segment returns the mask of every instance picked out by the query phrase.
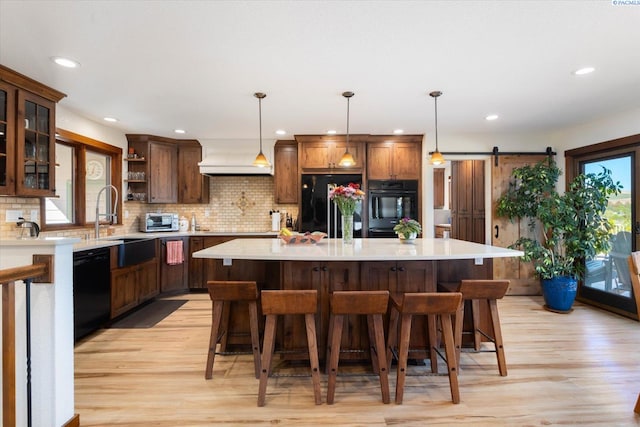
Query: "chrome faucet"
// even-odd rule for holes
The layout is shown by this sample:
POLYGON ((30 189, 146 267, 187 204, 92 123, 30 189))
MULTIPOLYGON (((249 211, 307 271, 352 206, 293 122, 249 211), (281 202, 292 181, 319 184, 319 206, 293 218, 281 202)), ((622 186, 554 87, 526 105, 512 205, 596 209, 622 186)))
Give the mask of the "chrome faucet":
POLYGON ((99 237, 99 221, 100 215, 110 219, 110 224, 117 223, 117 213, 118 195, 118 191, 116 187, 109 184, 100 189, 97 198, 96 202, 95 229, 95 238, 98 239, 99 237), (115 199, 112 212, 107 211, 106 213, 102 214, 99 213, 100 201, 100 197, 103 191, 112 189, 115 193, 115 199))

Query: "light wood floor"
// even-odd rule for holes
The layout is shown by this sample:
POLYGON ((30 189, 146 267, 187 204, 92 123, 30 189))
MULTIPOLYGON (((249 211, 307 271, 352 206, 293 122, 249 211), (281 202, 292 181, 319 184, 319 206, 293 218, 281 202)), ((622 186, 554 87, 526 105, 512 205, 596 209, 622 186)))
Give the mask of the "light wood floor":
MULTIPOLYGON (((252 356, 217 356, 212 380, 204 380, 204 372, 210 324, 210 303, 206 294, 176 296, 190 301, 151 329, 112 329, 100 331, 77 346, 75 351, 76 409, 83 426, 209 426, 213 425, 382 426, 392 425, 411 426, 438 425, 517 426, 573 425, 640 426, 640 416, 634 414, 633 408, 640 391, 640 323, 579 304, 570 315, 555 314, 542 309, 541 297, 507 297, 499 302, 509 374, 506 378, 498 376, 494 353, 478 354, 463 353, 460 377, 461 404, 451 404, 447 376, 414 376, 407 379, 403 405, 381 403, 377 377, 339 377, 334 405, 314 405, 310 377, 270 378, 265 408, 256 407, 258 382, 253 375, 252 356)), ((326 379, 323 375, 323 398, 326 399, 326 379)), ((394 395, 395 375, 393 371, 390 381, 394 395)))

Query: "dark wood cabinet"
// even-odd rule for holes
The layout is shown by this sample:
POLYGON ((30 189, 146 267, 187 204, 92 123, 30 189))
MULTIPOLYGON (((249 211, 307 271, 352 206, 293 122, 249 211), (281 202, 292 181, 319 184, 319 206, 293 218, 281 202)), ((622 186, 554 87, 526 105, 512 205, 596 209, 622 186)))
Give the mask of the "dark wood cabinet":
MULTIPOLYGON (((295 290, 314 289, 318 291, 318 311, 316 315, 316 329, 319 353, 322 358, 326 350, 326 344, 328 332, 327 328, 330 310, 329 299, 330 293, 337 290, 358 290, 360 286, 360 262, 321 262, 299 261, 283 261, 282 266, 282 288, 295 290)), ((285 350, 303 350, 307 346, 304 322, 287 315, 284 321, 285 350)), ((366 325, 357 316, 350 316, 348 320, 349 327, 345 331, 343 337, 344 350, 362 348, 363 339, 365 344, 368 340, 366 325)), ((368 358, 367 354, 356 354, 351 355, 357 358, 368 358)))
MULTIPOLYGON (((361 262, 361 282, 367 286, 367 290, 387 290, 391 293, 422 292, 436 292, 436 261, 382 261, 378 262, 361 262)), ((415 317, 412 324, 410 347, 410 358, 421 359, 427 357, 428 351, 427 332, 422 318, 415 317)))
POLYGON ((134 194, 133 200, 151 203, 209 203, 209 178, 199 173, 198 163, 201 159, 201 147, 197 140, 177 140, 149 135, 127 134, 129 149, 134 151, 135 158, 128 157, 128 173, 127 182, 130 192, 134 194))
POLYGON ((141 303, 150 299, 156 296, 160 293, 160 286, 159 288, 157 261, 154 260, 144 263, 139 266, 137 279, 138 281, 138 303, 141 303))
POLYGON ((209 203, 209 177, 200 173, 198 164, 202 159, 202 146, 195 140, 193 141, 180 141, 178 148, 178 202, 186 204, 197 203, 209 203))
POLYGON ((387 136, 383 135, 373 135, 368 137, 367 150, 367 173, 368 179, 379 180, 386 180, 390 179, 399 180, 419 180, 421 176, 422 161, 421 163, 422 135, 387 136))
POLYGON ((134 308, 143 302, 157 295, 159 291, 157 272, 158 266, 156 258, 155 258, 144 263, 128 267, 113 269, 111 271, 111 317, 112 319, 134 308))
POLYGON ((150 141, 148 148, 149 156, 147 160, 148 176, 148 203, 176 203, 178 200, 177 156, 178 152, 178 148, 176 144, 163 142, 150 141))
POLYGON ((55 195, 55 104, 66 95, 0 65, 0 195, 15 195, 29 197, 49 197, 55 195))
MULTIPOLYGON (((189 248, 188 287, 192 289, 204 289, 208 280, 255 280, 262 284, 267 284, 271 286, 273 281, 277 281, 277 274, 271 274, 268 280, 265 266, 266 262, 262 261, 240 260, 232 260, 231 265, 224 265, 223 260, 202 258, 193 258, 192 254, 197 251, 223 243, 234 239, 243 238, 236 236, 199 236, 189 238, 189 248)), ((265 238, 270 238, 270 236, 265 236, 265 238)))
POLYGON ((178 292, 188 289, 188 285, 189 271, 188 267, 189 243, 189 237, 167 237, 158 239, 159 243, 160 263, 160 289, 162 293, 171 292, 178 292), (167 246, 176 242, 180 242, 182 248, 183 262, 175 264, 169 264, 167 255, 168 253, 167 246))
POLYGON ((453 238, 485 244, 485 166, 483 160, 452 161, 452 193, 451 208, 452 226, 451 233, 453 238))
POLYGON ((360 135, 350 135, 350 139, 348 147, 349 151, 354 158, 356 163, 355 166, 347 167, 342 167, 338 164, 342 156, 347 149, 346 136, 310 135, 296 135, 296 139, 299 143, 298 150, 299 168, 302 173, 310 173, 331 171, 333 173, 360 173, 365 169, 364 167, 366 162, 365 145, 366 136, 360 135))
POLYGON ((298 203, 299 186, 298 169, 298 147, 296 141, 277 141, 274 150, 274 198, 276 203, 281 204, 293 204, 298 203))
POLYGON ((125 312, 133 308, 137 305, 137 299, 136 284, 138 275, 138 271, 137 267, 131 267, 129 268, 122 268, 111 272, 111 317, 112 319, 125 312))
POLYGON ((201 258, 195 258, 190 255, 204 248, 204 237, 189 237, 189 274, 188 287, 191 289, 202 289, 206 288, 204 264, 206 260, 201 258))

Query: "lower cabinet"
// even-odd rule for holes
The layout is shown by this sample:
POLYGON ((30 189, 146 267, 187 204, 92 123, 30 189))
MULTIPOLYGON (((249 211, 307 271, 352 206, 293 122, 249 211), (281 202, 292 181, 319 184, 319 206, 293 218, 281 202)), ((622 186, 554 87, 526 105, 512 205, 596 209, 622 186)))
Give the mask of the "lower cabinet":
MULTIPOLYGON (((377 261, 375 262, 362 262, 361 280, 368 290, 389 290, 391 294, 411 292, 436 292, 437 288, 436 279, 436 261, 377 261)), ((413 359, 423 359, 428 357, 428 332, 425 327, 424 316, 415 316, 412 322, 409 357, 413 359)), ((385 332, 387 326, 385 320, 385 332)))
MULTIPOLYGON (((331 292, 345 290, 388 290, 392 293, 419 292, 436 292, 436 270, 434 261, 403 261, 343 262, 282 261, 282 288, 295 290, 314 289, 318 290, 318 311, 316 315, 316 321, 319 355, 324 358, 327 342, 331 292)), ((369 357, 368 331, 365 316, 349 316, 342 338, 341 348, 350 351, 340 356, 346 358, 361 359, 369 357)), ((288 351, 304 350, 307 346, 304 322, 287 315, 284 321, 284 349, 288 351)), ((417 317, 412 329, 410 358, 426 359, 428 350, 427 333, 421 318, 417 317)), ((295 353, 288 357, 295 359, 295 353)), ((385 331, 388 323, 385 318, 385 331)), ((300 357, 306 357, 302 352, 300 357)))
POLYGON ((187 290, 189 286, 188 285, 189 272, 188 263, 189 237, 168 237, 158 239, 160 243, 159 250, 161 255, 160 260, 160 288, 161 292, 177 292, 187 290), (169 264, 168 253, 168 245, 175 244, 175 242, 182 242, 182 262, 173 264, 169 264))
POLYGON ((111 317, 112 319, 134 308, 143 302, 157 295, 159 291, 157 271, 158 269, 157 261, 155 258, 144 263, 128 267, 115 269, 111 270, 111 317))
MULTIPOLYGON (((325 262, 303 261, 282 261, 282 289, 293 290, 301 290, 314 289, 318 291, 318 310, 316 314, 316 330, 319 356, 323 358, 326 351, 326 347, 330 309, 329 297, 331 292, 345 290, 359 290, 361 286, 359 262, 325 262)), ((305 324, 302 317, 284 316, 284 350, 289 351, 302 351, 299 355, 293 353, 286 355, 292 359, 308 357, 304 352, 307 347, 305 324)), ((368 341, 366 322, 356 316, 350 316, 347 320, 348 326, 344 330, 342 338, 342 349, 349 350, 366 349, 368 341)), ((368 353, 359 354, 360 353, 345 353, 342 358, 352 357, 357 359, 368 358, 368 353)))
MULTIPOLYGON (((250 260, 233 260, 230 266, 223 265, 223 260, 217 259, 192 258, 192 254, 197 251, 239 238, 236 236, 208 236, 204 237, 191 237, 189 241, 189 261, 188 274, 189 282, 188 287, 192 289, 206 289, 207 280, 257 280, 263 289, 266 285, 265 281, 267 276, 265 272, 268 264, 266 261, 250 260)), ((278 278, 269 273, 269 282, 276 282, 278 278)), ((273 238, 271 235, 264 238, 273 238)))

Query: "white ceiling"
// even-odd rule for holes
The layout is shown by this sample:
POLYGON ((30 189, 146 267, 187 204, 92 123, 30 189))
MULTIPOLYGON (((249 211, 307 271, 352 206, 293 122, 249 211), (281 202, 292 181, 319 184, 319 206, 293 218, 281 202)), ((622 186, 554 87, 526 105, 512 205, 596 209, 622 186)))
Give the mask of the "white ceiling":
POLYGON ((329 129, 346 132, 346 101, 340 94, 348 89, 355 92, 350 105, 350 133, 388 134, 398 127, 409 133, 433 133, 434 107, 429 91, 440 90, 445 94, 438 100, 438 129, 461 133, 530 133, 564 128, 640 107, 640 5, 614 5, 612 1, 240 1, 0 1, 0 63, 68 94, 60 105, 100 123, 105 115, 119 118, 113 126, 127 132, 176 137, 172 129, 186 128, 185 138, 209 139, 258 138, 258 101, 252 94, 260 90, 268 95, 262 102, 263 138, 276 138, 275 129, 285 129, 288 135, 325 133, 329 129), (70 57, 82 63, 78 69, 62 69, 49 59, 53 56, 70 57), (571 72, 586 65, 596 67, 594 74, 578 77, 571 72), (500 119, 490 123, 483 119, 488 113, 500 114, 500 119))

